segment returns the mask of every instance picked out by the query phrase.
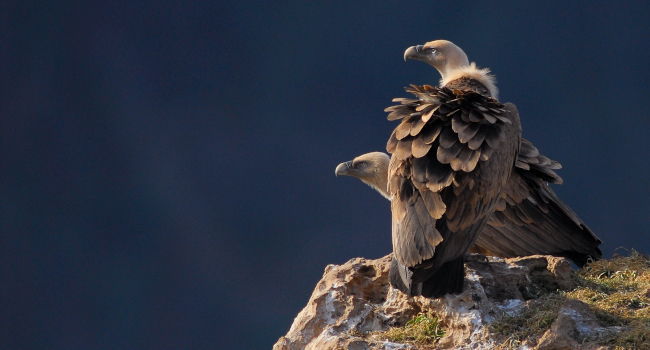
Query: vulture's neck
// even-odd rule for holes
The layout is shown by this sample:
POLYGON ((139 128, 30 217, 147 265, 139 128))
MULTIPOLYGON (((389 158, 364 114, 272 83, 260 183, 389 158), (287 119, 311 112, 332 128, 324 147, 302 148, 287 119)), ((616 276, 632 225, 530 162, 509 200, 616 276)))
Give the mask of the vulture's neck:
POLYGON ((389 200, 390 200, 390 196, 387 189, 387 170, 377 174, 377 176, 371 177, 360 178, 362 181, 377 191, 383 196, 389 200))
POLYGON ((439 85, 453 89, 466 90, 471 90, 479 93, 483 95, 492 97, 498 100, 498 91, 495 79, 490 73, 489 68, 480 69, 476 67, 475 63, 471 63, 471 64, 453 69, 443 74, 439 85))

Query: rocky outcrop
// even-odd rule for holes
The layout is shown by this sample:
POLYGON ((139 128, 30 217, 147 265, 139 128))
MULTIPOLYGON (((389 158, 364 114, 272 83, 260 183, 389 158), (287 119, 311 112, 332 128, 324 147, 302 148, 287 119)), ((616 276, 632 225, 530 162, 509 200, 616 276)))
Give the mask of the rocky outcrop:
POLYGON ((466 278, 464 292, 458 295, 449 295, 439 299, 429 299, 421 297, 410 297, 389 286, 388 275, 391 255, 375 260, 355 258, 342 265, 328 265, 306 306, 296 317, 288 333, 277 341, 273 350, 316 349, 347 349, 351 350, 374 349, 492 349, 499 347, 535 349, 593 349, 598 347, 588 342, 604 332, 612 332, 617 330, 602 326, 589 308, 578 300, 562 300, 553 322, 544 333, 533 338, 507 345, 507 335, 496 333, 491 325, 498 320, 521 313, 533 301, 558 290, 569 290, 575 287, 576 281, 570 264, 567 259, 548 256, 533 256, 513 259, 489 258, 478 255, 471 256, 466 263, 466 278), (445 331, 445 335, 434 344, 416 344, 386 340, 381 333, 392 327, 401 327, 419 313, 435 314, 445 331))

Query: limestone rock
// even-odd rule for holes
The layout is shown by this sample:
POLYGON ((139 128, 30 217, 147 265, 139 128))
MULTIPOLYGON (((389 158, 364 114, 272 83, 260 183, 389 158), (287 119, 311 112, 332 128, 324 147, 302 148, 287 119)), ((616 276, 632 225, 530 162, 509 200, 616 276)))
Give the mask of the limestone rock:
MULTIPOLYGON (((355 258, 342 265, 328 265, 321 280, 317 284, 306 306, 296 317, 287 334, 279 339, 274 346, 273 350, 324 349, 372 350, 377 349, 393 350, 402 349, 493 349, 501 340, 490 332, 490 324, 504 314, 513 315, 520 311, 528 301, 557 290, 568 290, 574 287, 576 282, 570 264, 566 259, 548 256, 533 256, 513 259, 489 258, 479 255, 472 255, 467 260, 464 292, 458 295, 450 295, 437 299, 408 296, 389 286, 388 277, 391 255, 375 260, 355 258), (393 327, 401 326, 421 312, 433 313, 439 318, 446 334, 435 344, 423 345, 390 342, 382 339, 379 333, 393 327)), ((576 301, 564 303, 550 329, 538 340, 534 340, 534 344, 526 344, 526 348, 544 350, 578 348, 604 331, 591 311, 582 303, 576 301)))
POLYGON ((578 349, 597 349, 600 348, 589 343, 589 342, 606 336, 620 329, 616 327, 605 328, 600 325, 598 320, 594 313, 583 302, 576 300, 567 300, 562 306, 556 319, 549 330, 544 333, 535 349, 540 350, 561 350, 565 349, 569 350, 578 349))

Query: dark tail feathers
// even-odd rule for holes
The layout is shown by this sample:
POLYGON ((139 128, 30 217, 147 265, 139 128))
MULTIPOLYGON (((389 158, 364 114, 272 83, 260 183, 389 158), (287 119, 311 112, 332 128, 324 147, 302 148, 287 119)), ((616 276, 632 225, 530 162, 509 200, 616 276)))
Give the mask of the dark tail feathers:
POLYGON ((458 258, 445 263, 439 268, 423 282, 421 284, 421 288, 420 295, 430 298, 438 298, 443 296, 446 294, 458 294, 463 291, 464 277, 464 259, 462 256, 458 258))
POLYGON ((410 293, 408 285, 410 285, 412 281, 411 277, 412 273, 409 269, 399 263, 395 257, 393 257, 391 262, 391 266, 389 272, 389 281, 393 288, 397 289, 406 294, 410 293))
POLYGON ((401 291, 412 296, 421 295, 430 298, 437 298, 449 293, 456 294, 463 292, 464 276, 464 259, 461 257, 444 264, 434 272, 431 275, 427 268, 407 268, 398 263, 393 257, 389 274, 389 279, 392 286, 401 291), (414 276, 416 280, 420 277, 425 280, 421 282, 414 281, 414 276))

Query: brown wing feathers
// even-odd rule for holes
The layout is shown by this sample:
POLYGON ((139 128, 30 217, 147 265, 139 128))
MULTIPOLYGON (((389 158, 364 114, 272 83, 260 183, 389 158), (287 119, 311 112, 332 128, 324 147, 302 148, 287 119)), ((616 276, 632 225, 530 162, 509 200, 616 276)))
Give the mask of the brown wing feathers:
POLYGON ((389 192, 394 199, 392 204, 394 219, 393 239, 396 256, 401 263, 411 266, 431 257, 435 250, 427 250, 406 241, 416 239, 407 228, 417 220, 409 216, 426 214, 427 218, 417 218, 418 231, 426 231, 420 226, 430 226, 436 232, 426 232, 423 241, 440 243, 442 238, 435 228, 435 220, 440 219, 446 214, 447 225, 455 230, 471 224, 485 205, 478 196, 467 196, 473 199, 468 203, 453 202, 451 208, 443 201, 442 194, 449 187, 457 196, 463 191, 473 191, 475 179, 463 176, 475 170, 479 162, 489 160, 495 148, 504 138, 501 126, 511 121, 503 116, 504 106, 497 101, 474 92, 427 86, 411 85, 406 91, 415 95, 417 99, 402 98, 394 99, 398 104, 387 108, 388 120, 402 120, 388 139, 387 151, 393 154, 389 168, 389 192))
POLYGON ((561 184, 564 180, 553 170, 561 169, 562 167, 560 163, 549 158, 541 154, 538 150, 529 140, 522 138, 517 161, 515 165, 517 168, 530 171, 544 180, 550 183, 561 184))
POLYGON ((578 265, 582 265, 590 259, 599 259, 602 253, 598 247, 601 243, 600 239, 587 227, 573 211, 560 200, 547 183, 562 183, 562 178, 553 171, 562 167, 559 163, 541 154, 531 142, 522 138, 515 168, 509 181, 503 189, 498 203, 486 226, 477 239, 474 251, 500 256, 509 257, 538 254, 560 255, 570 258, 578 265))

